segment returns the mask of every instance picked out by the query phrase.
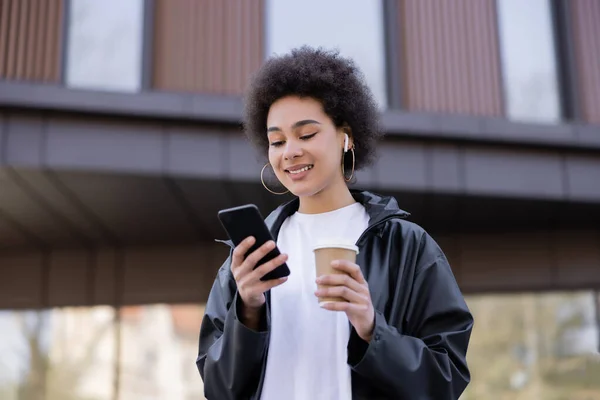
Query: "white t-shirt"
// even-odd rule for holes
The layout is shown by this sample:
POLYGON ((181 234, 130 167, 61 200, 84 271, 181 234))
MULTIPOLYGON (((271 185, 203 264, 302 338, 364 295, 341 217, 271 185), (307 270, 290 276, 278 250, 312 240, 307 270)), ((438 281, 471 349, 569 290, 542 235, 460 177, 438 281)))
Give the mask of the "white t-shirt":
POLYGON ((368 226, 369 217, 361 203, 354 203, 341 209, 319 214, 304 214, 296 212, 284 221, 279 233, 277 243, 281 251, 289 255, 288 262, 291 273, 287 282, 271 290, 271 329, 265 379, 261 396, 261 400, 351 400, 351 372, 347 360, 347 347, 350 331, 349 321, 345 313, 326 310, 321 308, 315 295, 316 279, 313 244, 321 238, 343 238, 355 243, 368 226))

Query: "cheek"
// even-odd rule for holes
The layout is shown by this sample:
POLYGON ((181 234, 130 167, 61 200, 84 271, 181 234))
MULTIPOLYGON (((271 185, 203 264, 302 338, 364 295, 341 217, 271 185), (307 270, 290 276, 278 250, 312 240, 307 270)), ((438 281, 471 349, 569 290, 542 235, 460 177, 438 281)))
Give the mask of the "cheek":
POLYGON ((334 148, 328 147, 332 150, 328 151, 324 151, 320 154, 320 158, 322 163, 327 169, 330 173, 337 172, 333 170, 336 170, 341 164, 341 159, 339 159, 337 152, 332 149, 334 148))
POLYGON ((277 167, 278 161, 277 153, 276 149, 270 146, 269 145, 268 156, 268 160, 270 164, 274 167, 277 167))
POLYGON ((281 170, 280 172, 281 165, 280 165, 282 157, 281 156, 281 152, 277 150, 277 148, 270 147, 268 154, 268 160, 276 174, 279 175, 283 172, 281 170))

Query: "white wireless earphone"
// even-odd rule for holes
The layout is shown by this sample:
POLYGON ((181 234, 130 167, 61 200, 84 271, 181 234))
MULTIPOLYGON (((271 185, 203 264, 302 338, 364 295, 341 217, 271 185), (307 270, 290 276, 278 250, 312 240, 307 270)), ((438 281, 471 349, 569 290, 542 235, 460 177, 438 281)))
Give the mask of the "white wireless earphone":
POLYGON ((348 152, 349 137, 347 133, 345 134, 344 147, 344 152, 348 152))

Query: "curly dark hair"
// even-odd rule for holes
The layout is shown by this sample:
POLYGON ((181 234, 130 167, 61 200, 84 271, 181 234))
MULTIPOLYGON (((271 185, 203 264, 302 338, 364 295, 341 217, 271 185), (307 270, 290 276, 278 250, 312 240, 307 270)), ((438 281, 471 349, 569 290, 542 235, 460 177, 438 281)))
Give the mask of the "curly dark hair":
POLYGON ((255 73, 246 93, 244 108, 244 127, 246 135, 256 145, 263 156, 268 154, 268 138, 266 132, 267 116, 271 105, 280 98, 290 95, 313 98, 321 102, 324 111, 338 128, 348 126, 354 140, 356 164, 356 170, 368 165, 374 160, 376 143, 382 134, 379 125, 379 110, 371 92, 364 80, 364 76, 352 60, 340 56, 338 51, 319 49, 304 46, 293 50, 288 54, 271 58, 255 73))

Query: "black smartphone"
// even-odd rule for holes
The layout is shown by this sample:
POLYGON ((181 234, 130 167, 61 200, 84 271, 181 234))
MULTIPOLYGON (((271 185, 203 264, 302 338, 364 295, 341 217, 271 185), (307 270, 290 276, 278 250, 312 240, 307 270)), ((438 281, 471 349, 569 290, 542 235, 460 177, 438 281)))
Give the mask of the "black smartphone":
MULTIPOLYGON (((270 231, 266 225, 256 205, 252 204, 248 204, 240 206, 226 209, 218 211, 218 217, 222 225, 226 231, 230 239, 236 246, 249 236, 253 236, 256 240, 254 244, 245 255, 244 258, 257 249, 269 240, 274 240, 270 231)), ((285 263, 265 275, 260 279, 263 281, 285 277, 289 275, 290 271, 286 263, 285 263)), ((276 247, 256 264, 257 267, 267 262, 280 255, 280 250, 276 247)))

